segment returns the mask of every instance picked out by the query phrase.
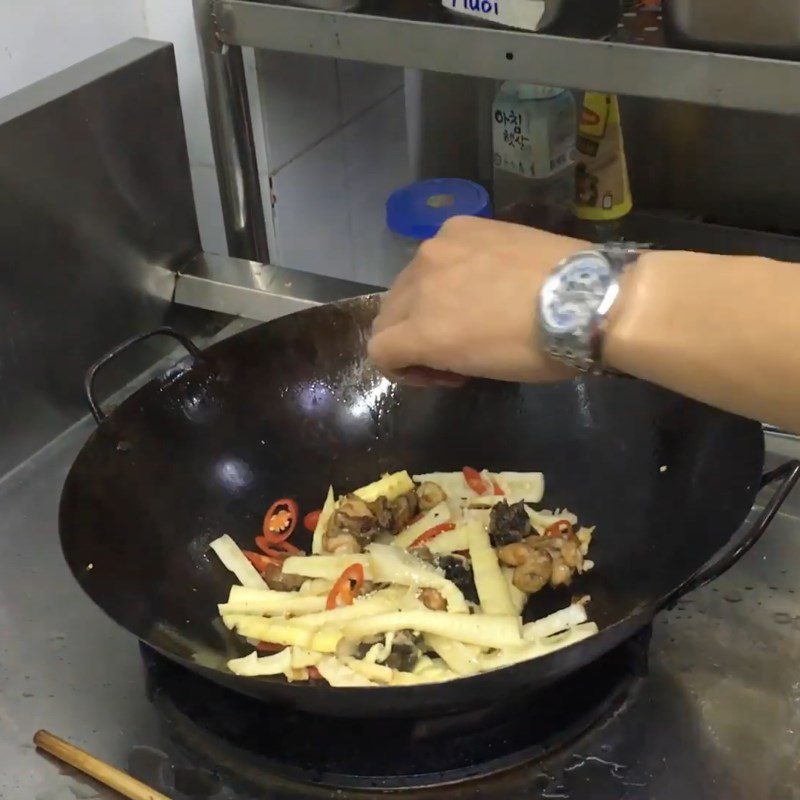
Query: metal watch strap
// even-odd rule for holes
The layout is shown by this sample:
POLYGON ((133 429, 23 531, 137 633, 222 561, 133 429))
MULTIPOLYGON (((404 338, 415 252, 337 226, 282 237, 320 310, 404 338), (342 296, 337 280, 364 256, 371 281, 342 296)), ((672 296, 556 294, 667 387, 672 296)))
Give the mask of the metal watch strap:
POLYGON ((637 260, 640 253, 647 245, 620 242, 604 244, 593 249, 574 254, 560 263, 545 281, 540 294, 539 311, 540 338, 545 351, 554 358, 584 372, 609 372, 602 365, 602 355, 608 316, 619 294, 619 278, 627 267, 637 260))
POLYGON ((616 269, 617 283, 617 292, 605 309, 594 336, 593 343, 595 349, 593 353, 593 363, 588 372, 594 374, 608 374, 621 375, 622 373, 602 364, 603 348, 608 325, 608 317, 619 296, 619 280, 624 272, 630 267, 636 263, 642 251, 649 248, 650 244, 627 242, 608 242, 597 248, 609 259, 616 269))

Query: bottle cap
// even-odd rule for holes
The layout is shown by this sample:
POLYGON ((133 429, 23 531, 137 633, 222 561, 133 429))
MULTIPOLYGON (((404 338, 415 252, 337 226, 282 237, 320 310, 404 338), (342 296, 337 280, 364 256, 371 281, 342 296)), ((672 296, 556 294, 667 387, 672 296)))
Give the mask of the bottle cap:
POLYGON ((420 240, 433 237, 447 220, 455 216, 491 217, 491 204, 488 191, 478 184, 464 179, 440 178, 416 182, 393 192, 386 202, 386 220, 388 228, 398 234, 420 240))
POLYGON ((516 94, 517 98, 521 100, 545 100, 555 98, 567 90, 563 88, 515 82, 505 82, 501 88, 501 91, 509 94, 516 94))

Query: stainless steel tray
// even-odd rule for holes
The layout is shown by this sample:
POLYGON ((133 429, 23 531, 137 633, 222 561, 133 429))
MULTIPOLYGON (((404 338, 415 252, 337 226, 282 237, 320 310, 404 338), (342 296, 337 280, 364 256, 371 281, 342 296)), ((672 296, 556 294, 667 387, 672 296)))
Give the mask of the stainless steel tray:
POLYGON ((729 52, 800 59, 800 0, 772 0, 766 3, 759 0, 663 0, 663 12, 668 41, 683 46, 729 52))

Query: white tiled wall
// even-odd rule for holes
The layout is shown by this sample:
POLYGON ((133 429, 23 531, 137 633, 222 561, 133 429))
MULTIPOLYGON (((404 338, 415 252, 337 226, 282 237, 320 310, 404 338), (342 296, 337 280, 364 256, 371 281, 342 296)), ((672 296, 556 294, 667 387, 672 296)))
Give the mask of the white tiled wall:
POLYGON ((330 59, 305 56, 289 53, 256 52, 255 59, 258 79, 258 90, 266 137, 267 161, 271 172, 275 173, 297 157, 334 132, 341 124, 340 116, 339 87, 337 73, 330 59))
POLYGON ((256 55, 260 109, 267 156, 261 166, 266 213, 272 222, 271 255, 276 263, 328 275, 379 284, 388 283, 406 260, 384 228, 384 202, 391 190, 410 181, 402 70, 308 56, 261 52, 256 55))
POLYGON ((143 36, 147 34, 142 0, 0 0, 0 96, 4 96, 35 81, 39 80, 84 58, 134 36, 143 36))
MULTIPOLYGON (((410 179, 402 70, 303 56, 261 52, 245 57, 254 92, 254 123, 260 148, 260 171, 273 261, 287 266, 374 283, 388 282, 404 260, 383 227, 383 202, 390 191, 410 179)), ((227 252, 190 0, 0 0, 0 96, 133 36, 145 36, 174 43, 194 190, 203 246, 210 252, 227 252)))
POLYGON ((174 43, 182 108, 185 124, 195 200, 203 248, 208 252, 226 253, 227 249, 222 221, 220 201, 216 178, 200 61, 193 19, 192 0, 138 0, 142 4, 148 37, 174 43))

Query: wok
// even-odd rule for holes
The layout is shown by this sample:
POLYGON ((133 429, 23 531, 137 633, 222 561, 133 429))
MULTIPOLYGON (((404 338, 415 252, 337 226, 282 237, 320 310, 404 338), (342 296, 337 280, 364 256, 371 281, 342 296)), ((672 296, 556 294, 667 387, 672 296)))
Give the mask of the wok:
MULTIPOLYGON (((336 716, 435 715, 498 702, 551 683, 594 660, 648 624, 659 610, 726 568, 761 534, 799 472, 795 463, 764 479, 785 478, 773 500, 733 551, 730 545, 762 484, 763 436, 759 425, 632 379, 593 377, 557 385, 533 386, 476 381, 459 390, 418 389, 390 383, 366 360, 365 345, 378 298, 365 297, 303 311, 248 330, 202 351, 168 328, 153 332, 178 338, 191 354, 105 416, 93 396, 94 375, 119 352, 145 337, 132 339, 94 365, 87 378, 87 392, 98 423, 66 478, 60 505, 60 536, 65 559, 82 588, 113 620, 167 657, 227 687, 270 703, 336 716), (341 493, 374 480, 380 473, 406 468, 412 473, 459 469, 465 464, 493 470, 542 470, 546 478, 545 507, 570 507, 584 523, 598 525, 590 556, 597 566, 564 591, 545 590, 531 599, 525 617, 532 618, 567 604, 572 591, 591 594, 590 615, 602 629, 598 635, 545 657, 473 677, 435 685, 372 689, 345 689, 313 684, 289 684, 281 678, 242 679, 226 671, 225 661, 250 649, 215 621, 217 603, 225 601, 233 578, 207 549, 210 541, 225 532, 250 549, 265 510, 276 497, 296 497, 303 512, 320 507, 330 483, 341 493)), ((310 537, 298 530, 293 541, 307 548, 310 537)))

